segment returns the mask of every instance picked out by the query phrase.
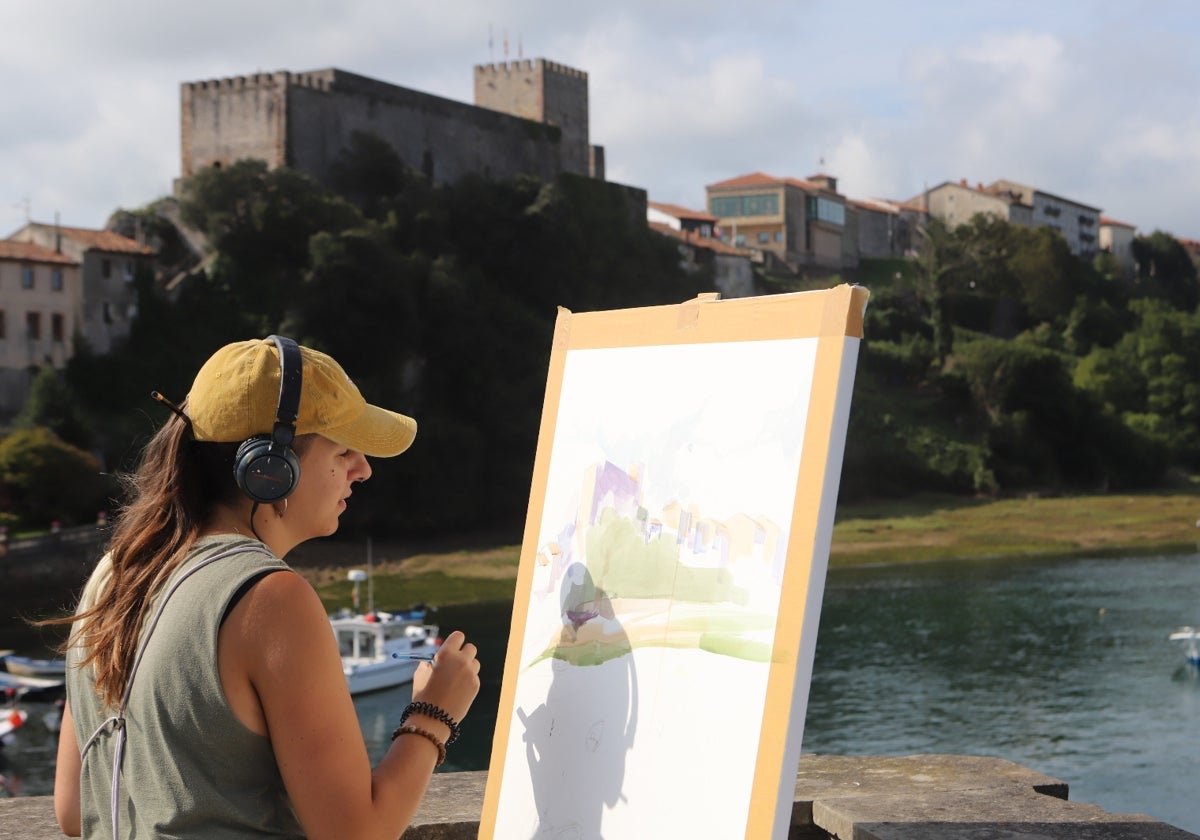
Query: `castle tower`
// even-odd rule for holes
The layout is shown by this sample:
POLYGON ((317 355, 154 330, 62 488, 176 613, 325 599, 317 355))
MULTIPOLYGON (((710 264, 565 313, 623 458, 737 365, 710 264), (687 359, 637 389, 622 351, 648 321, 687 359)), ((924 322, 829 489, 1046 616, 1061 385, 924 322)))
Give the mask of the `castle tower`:
POLYGON ((564 170, 603 178, 603 149, 590 147, 589 139, 588 76, 586 72, 542 59, 525 59, 495 64, 476 65, 474 75, 475 105, 558 127, 561 131, 562 166, 564 170))

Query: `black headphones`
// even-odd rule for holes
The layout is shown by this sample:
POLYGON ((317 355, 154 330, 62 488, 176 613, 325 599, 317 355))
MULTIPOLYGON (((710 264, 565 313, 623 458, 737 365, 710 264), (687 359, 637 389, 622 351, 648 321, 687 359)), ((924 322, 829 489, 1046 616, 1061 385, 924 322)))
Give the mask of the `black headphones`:
POLYGON ((294 340, 276 335, 270 335, 278 349, 281 367, 280 390, 274 426, 271 434, 251 437, 241 444, 236 453, 234 471, 236 483, 245 495, 257 503, 270 504, 286 498, 296 487, 300 474, 299 459, 291 448, 295 435, 295 423, 298 416, 302 381, 302 358, 300 348, 294 340))

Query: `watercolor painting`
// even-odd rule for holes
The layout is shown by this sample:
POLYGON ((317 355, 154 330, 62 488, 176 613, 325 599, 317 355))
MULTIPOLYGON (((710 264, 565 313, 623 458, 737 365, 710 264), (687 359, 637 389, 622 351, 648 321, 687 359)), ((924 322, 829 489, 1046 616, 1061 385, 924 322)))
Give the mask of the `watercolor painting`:
POLYGON ((806 702, 812 655, 795 636, 814 619, 809 589, 823 586, 824 559, 813 565, 812 522, 830 488, 826 467, 802 500, 804 464, 816 439, 823 464, 833 443, 839 463, 852 374, 865 291, 841 287, 845 310, 858 312, 829 336, 828 294, 787 295, 754 303, 706 301, 700 311, 671 307, 569 316, 570 340, 556 343, 517 593, 481 837, 516 840, 646 836, 775 837, 775 816, 756 828, 750 815, 768 801, 772 815, 779 810, 779 768, 763 793, 764 763, 798 763, 797 706, 806 702), (626 322, 649 315, 647 339, 629 338, 607 347, 603 319, 626 322), (760 329, 772 306, 781 307, 774 336, 760 329), (797 518, 809 544, 795 563, 797 518), (816 308, 816 318, 793 318, 796 306, 816 308), (719 810, 695 807, 709 796, 722 802, 719 810), (595 340, 577 322, 596 323, 595 340))

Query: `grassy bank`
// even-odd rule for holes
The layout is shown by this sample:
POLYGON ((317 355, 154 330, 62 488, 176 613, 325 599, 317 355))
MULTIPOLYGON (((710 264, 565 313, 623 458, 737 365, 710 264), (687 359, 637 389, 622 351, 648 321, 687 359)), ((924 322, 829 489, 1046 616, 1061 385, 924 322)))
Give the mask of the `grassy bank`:
MULTIPOLYGON (((1200 492, 1189 489, 1155 493, 999 500, 981 500, 928 496, 903 500, 839 507, 831 550, 832 567, 1010 556, 1059 556, 1194 551, 1200 539, 1200 492)), ((441 605, 510 598, 519 560, 519 545, 463 549, 448 549, 426 546, 416 550, 399 544, 384 543, 373 546, 375 604, 397 607, 420 601, 441 605)), ((345 569, 364 566, 364 547, 330 542, 300 569, 313 582, 331 610, 351 603, 351 586, 346 580, 345 569)))

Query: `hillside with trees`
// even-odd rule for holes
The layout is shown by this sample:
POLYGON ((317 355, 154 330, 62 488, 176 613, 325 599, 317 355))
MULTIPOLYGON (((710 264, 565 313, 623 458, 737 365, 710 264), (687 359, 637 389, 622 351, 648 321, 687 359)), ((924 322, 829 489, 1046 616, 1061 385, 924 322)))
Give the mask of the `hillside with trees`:
MULTIPOLYGON (((48 374, 21 420, 0 443, 0 488, 11 520, 35 526, 44 518, 43 497, 20 473, 34 448, 64 468, 96 474, 89 451, 102 455, 105 474, 125 470, 167 411, 148 398, 151 388, 182 401, 197 367, 221 343, 279 331, 341 360, 368 399, 415 415, 422 429, 410 453, 379 470, 345 515, 345 528, 430 533, 495 527, 517 535, 525 514, 554 320, 559 306, 578 311, 677 303, 713 288, 709 277, 684 273, 674 243, 649 230, 623 187, 569 175, 554 184, 472 178, 438 189, 404 167, 386 145, 363 136, 339 169, 335 190, 293 172, 250 161, 202 172, 189 181, 179 210, 184 223, 205 234, 214 252, 168 294, 149 277, 138 277, 138 317, 127 345, 103 357, 80 345, 63 378, 48 374)), ((1200 468, 1200 317, 1197 272, 1181 244, 1163 232, 1136 240, 1137 275, 1125 280, 1107 254, 1090 264, 1074 257, 1058 234, 979 217, 951 231, 931 221, 916 259, 864 264, 856 280, 872 290, 852 409, 841 496, 844 501, 935 491, 968 495, 1059 494, 1162 486, 1200 468)), ((56 518, 86 521, 114 485, 79 483, 92 494, 56 518)), ((137 214, 165 243, 178 242, 178 233, 152 206, 137 214)), ((814 287, 796 279, 761 276, 763 294, 814 287)))
POLYGON ((1162 232, 1136 241, 1137 274, 1124 280, 1110 256, 1102 253, 1091 265, 1071 255, 1064 240, 1050 229, 1029 229, 981 215, 950 232, 935 220, 925 228, 920 256, 873 285, 853 405, 842 498, 904 494, 920 489, 979 494, 1097 492, 1159 486, 1196 471, 1200 461, 1196 438, 1200 416, 1200 348, 1194 338, 1199 327, 1197 271, 1180 243, 1162 232))

